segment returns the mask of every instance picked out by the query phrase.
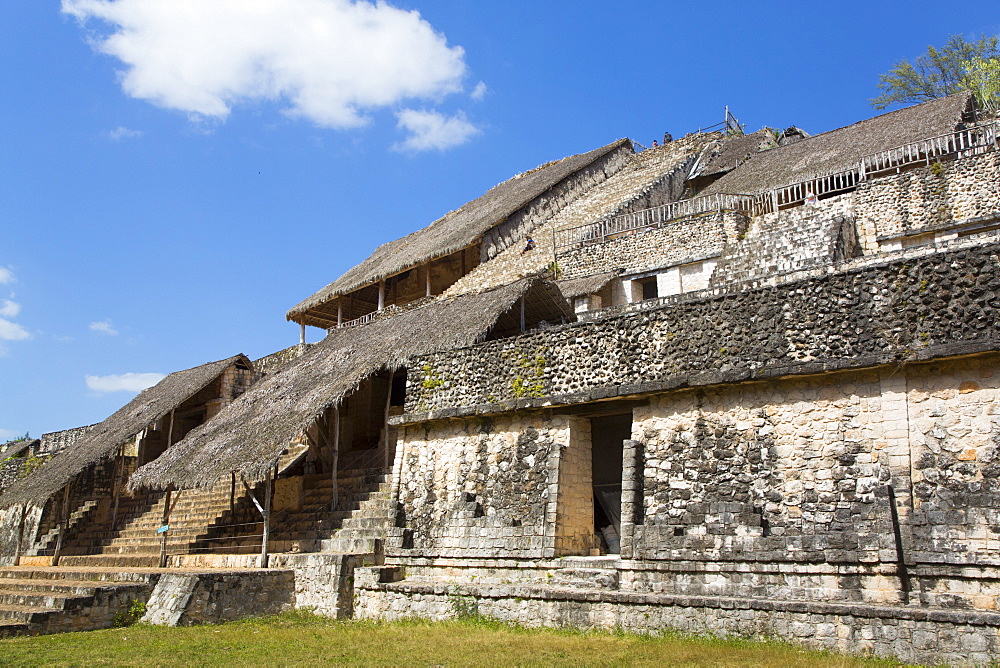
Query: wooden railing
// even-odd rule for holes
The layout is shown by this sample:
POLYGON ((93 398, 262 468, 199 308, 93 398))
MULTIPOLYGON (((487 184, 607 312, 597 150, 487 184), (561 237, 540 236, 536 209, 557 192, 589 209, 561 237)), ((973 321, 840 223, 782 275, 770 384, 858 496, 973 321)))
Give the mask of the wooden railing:
POLYGON ((690 216, 713 211, 734 210, 750 213, 755 198, 748 195, 716 194, 672 203, 616 216, 591 224, 574 227, 556 232, 555 246, 557 251, 563 248, 604 242, 640 229, 656 229, 690 216))
POLYGON ((338 328, 346 328, 366 324, 375 320, 382 312, 377 310, 355 319, 344 321, 339 324, 338 328))
POLYGON ((906 144, 865 156, 851 168, 772 189, 755 195, 737 194, 720 194, 694 198, 613 217, 594 223, 558 231, 555 235, 555 250, 606 242, 635 230, 656 229, 689 216, 711 211, 734 210, 756 216, 799 205, 807 200, 850 191, 864 180, 906 167, 950 157, 964 157, 998 149, 1000 141, 1000 120, 991 122, 906 144))

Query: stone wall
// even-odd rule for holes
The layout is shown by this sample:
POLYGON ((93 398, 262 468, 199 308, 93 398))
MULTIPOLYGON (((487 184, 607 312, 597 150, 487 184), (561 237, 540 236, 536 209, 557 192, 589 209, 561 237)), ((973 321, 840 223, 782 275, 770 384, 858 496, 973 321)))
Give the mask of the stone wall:
POLYGON ((23 535, 21 533, 22 506, 13 506, 5 509, 0 509, 0 566, 15 565, 15 558, 17 553, 19 533, 21 537, 21 554, 26 553, 36 539, 42 514, 42 508, 33 506, 28 508, 24 518, 23 535))
POLYGON ((758 289, 706 297, 699 295, 668 298, 662 306, 559 327, 418 358, 409 369, 406 413, 397 422, 474 413, 503 412, 515 407, 580 402, 680 387, 908 361, 996 348, 998 328, 1000 244, 924 255, 758 289), (424 384, 427 373, 447 380, 442 384, 424 384))
POLYGON ((52 455, 73 446, 78 440, 86 436, 97 425, 89 425, 56 432, 43 433, 41 437, 42 442, 37 454, 44 455, 52 455))
POLYGON ((883 178, 875 179, 859 184, 854 196, 857 216, 861 228, 866 252, 878 251, 878 240, 916 234, 952 226, 963 221, 985 217, 1000 218, 1000 153, 991 152, 982 155, 926 166, 883 178))
POLYGON ((816 266, 828 266, 860 253, 854 223, 853 196, 849 194, 820 201, 813 205, 806 205, 754 217, 743 235, 727 245, 711 281, 711 286, 731 286, 765 276, 785 274, 816 266))
POLYGON ((803 646, 840 652, 867 653, 927 664, 984 665, 994 661, 1000 646, 1000 615, 853 604, 805 603, 783 599, 740 599, 718 596, 676 596, 619 592, 584 592, 541 586, 492 586, 479 588, 429 583, 393 583, 365 582, 357 593, 356 616, 371 619, 402 619, 416 616, 434 619, 455 617, 460 603, 484 616, 531 626, 619 629, 646 634, 675 629, 691 633, 724 636, 779 637, 803 646))
POLYGON ((298 609, 307 609, 319 614, 336 618, 349 618, 353 611, 353 575, 356 566, 373 563, 374 555, 361 555, 314 553, 293 554, 288 553, 269 555, 269 568, 290 569, 294 572, 294 607, 298 609))
POLYGON ((725 211, 688 217, 669 223, 657 229, 638 230, 602 243, 592 243, 559 253, 557 260, 564 277, 569 279, 622 268, 624 274, 635 274, 721 255, 724 245, 738 238, 746 227, 747 219, 739 212, 725 211))
POLYGON ((554 527, 557 510, 555 506, 561 449, 569 444, 569 425, 566 419, 551 420, 540 416, 512 416, 489 420, 473 420, 407 428, 401 437, 396 463, 399 509, 397 523, 413 533, 404 544, 403 554, 414 556, 448 555, 474 557, 499 556, 537 558, 553 551, 555 538, 549 527, 554 527))
POLYGON ((277 614, 292 607, 294 600, 294 573, 289 570, 230 571, 191 573, 166 573, 160 576, 148 600, 143 622, 160 625, 179 626, 226 622, 253 616, 277 614))
POLYGON ((0 460, 0 493, 18 478, 21 470, 25 462, 25 458, 20 457, 7 458, 9 459, 0 460))

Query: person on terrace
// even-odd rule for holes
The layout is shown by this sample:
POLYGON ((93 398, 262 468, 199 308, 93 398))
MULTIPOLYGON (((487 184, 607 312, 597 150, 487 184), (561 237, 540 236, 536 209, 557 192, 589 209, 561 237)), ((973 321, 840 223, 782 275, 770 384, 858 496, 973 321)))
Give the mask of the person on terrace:
POLYGON ((532 237, 527 237, 526 244, 522 250, 521 253, 522 256, 527 252, 535 248, 535 243, 532 237))

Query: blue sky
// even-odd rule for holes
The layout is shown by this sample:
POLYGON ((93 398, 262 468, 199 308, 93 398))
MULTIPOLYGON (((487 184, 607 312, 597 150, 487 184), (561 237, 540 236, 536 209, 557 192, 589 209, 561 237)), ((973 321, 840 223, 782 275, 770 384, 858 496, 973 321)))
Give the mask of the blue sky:
POLYGON ((954 5, 938 2, 477 2, 393 2, 378 6, 331 0, 4 0, 0 10, 0 439, 100 422, 159 375, 242 352, 256 358, 298 342, 298 326, 283 320, 286 310, 367 256, 379 244, 417 229, 518 172, 628 136, 647 144, 668 130, 677 136, 720 122, 726 105, 751 129, 796 125, 815 134, 872 116, 878 74, 954 34, 999 33, 1000 15, 995 0, 954 5))

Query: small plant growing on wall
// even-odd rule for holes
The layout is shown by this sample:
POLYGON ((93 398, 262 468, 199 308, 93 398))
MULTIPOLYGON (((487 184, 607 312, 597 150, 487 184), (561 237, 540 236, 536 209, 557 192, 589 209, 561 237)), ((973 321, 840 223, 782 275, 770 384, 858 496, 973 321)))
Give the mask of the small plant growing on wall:
POLYGON ((511 389, 515 398, 522 398, 526 397, 539 398, 545 396, 544 371, 547 361, 543 350, 532 357, 521 355, 520 359, 516 364, 517 374, 511 384, 511 389))
POLYGON ((24 478, 30 475, 44 464, 47 460, 47 458, 32 454, 24 458, 23 462, 17 476, 20 479, 24 478))
POLYGON ((146 602, 139 599, 130 599, 128 606, 118 611, 114 616, 112 620, 113 627, 119 628, 131 626, 140 621, 146 612, 146 602))

